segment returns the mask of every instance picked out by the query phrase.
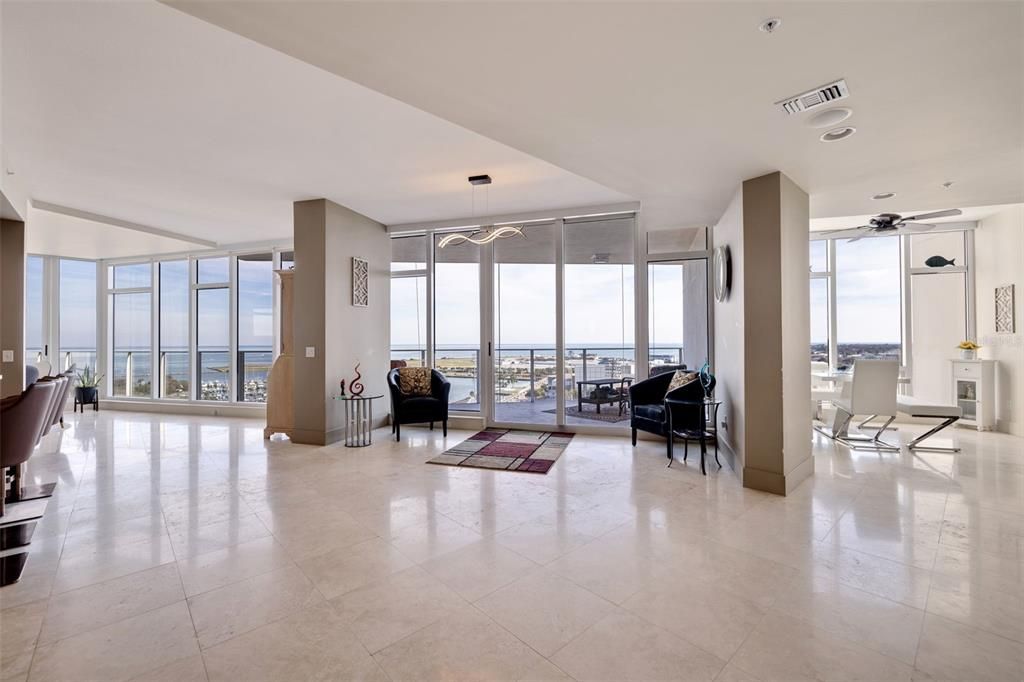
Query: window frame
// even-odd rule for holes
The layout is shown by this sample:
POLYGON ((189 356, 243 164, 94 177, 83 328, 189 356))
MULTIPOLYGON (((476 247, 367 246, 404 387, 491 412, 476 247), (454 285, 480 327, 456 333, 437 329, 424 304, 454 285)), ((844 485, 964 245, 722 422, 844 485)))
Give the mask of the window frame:
MULTIPOLYGON (((638 382, 648 376, 647 268, 649 262, 697 259, 710 259, 713 249, 713 231, 705 226, 705 249, 696 251, 647 254, 647 232, 643 226, 638 203, 629 203, 578 209, 542 211, 389 226, 391 239, 426 235, 428 239, 427 268, 419 270, 398 270, 391 273, 392 278, 425 276, 428 284, 427 312, 427 359, 432 365, 435 357, 433 279, 434 261, 433 236, 439 234, 473 232, 486 227, 505 224, 526 225, 533 223, 555 223, 557 232, 555 257, 556 273, 556 349, 565 349, 564 308, 564 224, 630 215, 633 221, 634 332, 633 339, 638 382)), ((479 413, 466 411, 457 414, 500 428, 551 429, 551 424, 507 423, 498 421, 493 412, 494 353, 493 336, 494 311, 492 301, 495 292, 493 272, 494 260, 492 243, 480 246, 480 348, 479 379, 481 387, 481 409, 479 413)), ((580 433, 606 433, 626 430, 626 425, 592 425, 566 424, 565 391, 557 391, 557 428, 580 433)), ((709 289, 708 312, 708 353, 710 365, 714 368, 714 308, 709 289)), ((558 352, 556 374, 562 377, 565 373, 565 353, 558 352)))
MULTIPOLYGON (((106 376, 112 376, 113 334, 112 296, 137 290, 151 292, 150 310, 151 350, 155 359, 151 368, 153 392, 150 397, 112 396, 112 383, 104 381, 103 398, 114 402, 142 402, 159 404, 199 406, 210 409, 227 406, 259 410, 265 409, 266 402, 245 402, 238 394, 238 335, 237 331, 238 311, 237 260, 239 256, 272 253, 273 271, 281 268, 281 253, 294 252, 293 244, 286 242, 276 242, 271 244, 257 244, 226 249, 216 249, 159 254, 148 257, 105 259, 97 260, 99 289, 97 298, 105 303, 98 305, 98 365, 104 368, 106 376), (159 328, 160 324, 159 263, 188 260, 189 305, 188 322, 190 388, 188 398, 165 398, 159 394, 160 369, 158 360, 160 349, 159 328), (232 379, 229 383, 229 401, 203 400, 199 398, 200 388, 196 381, 197 365, 197 292, 202 289, 227 288, 229 293, 229 352, 232 379), (114 289, 107 275, 108 267, 140 263, 149 263, 151 268, 151 287, 114 289), (198 260, 228 257, 228 282, 198 283, 198 260)), ((274 328, 271 351, 273 360, 280 354, 281 343, 280 324, 280 282, 275 276, 272 295, 274 328)))
MULTIPOLYGON (((965 282, 966 312, 965 329, 969 340, 977 340, 976 293, 974 234, 976 223, 949 223, 928 233, 957 232, 963 233, 964 245, 964 264, 956 266, 949 266, 939 269, 923 267, 912 267, 911 234, 896 235, 899 240, 901 289, 901 374, 910 378, 912 391, 913 381, 913 277, 960 273, 964 274, 965 282)), ((817 235, 812 231, 810 241, 827 241, 827 271, 812 271, 808 262, 810 280, 823 279, 828 281, 829 370, 833 372, 837 370, 838 357, 836 267, 836 242, 850 237, 832 237, 817 235)), ((865 239, 880 238, 865 235, 865 239)))

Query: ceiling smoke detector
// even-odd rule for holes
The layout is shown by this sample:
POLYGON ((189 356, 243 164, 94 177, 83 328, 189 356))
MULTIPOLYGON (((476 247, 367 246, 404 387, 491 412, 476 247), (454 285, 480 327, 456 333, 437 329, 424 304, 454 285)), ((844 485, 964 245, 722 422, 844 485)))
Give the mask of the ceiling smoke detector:
POLYGON ((776 106, 781 106, 785 113, 792 115, 834 102, 849 97, 849 90, 844 78, 792 97, 775 102, 776 106))
POLYGON ((857 129, 851 126, 846 126, 838 128, 832 129, 821 135, 819 139, 824 142, 832 142, 845 139, 855 134, 857 129))
POLYGON ((766 20, 759 25, 759 31, 770 34, 777 30, 783 21, 775 16, 766 20))
POLYGON ((872 200, 882 200, 889 199, 895 196, 895 193, 891 192, 884 192, 882 193, 876 194, 872 196, 872 200))

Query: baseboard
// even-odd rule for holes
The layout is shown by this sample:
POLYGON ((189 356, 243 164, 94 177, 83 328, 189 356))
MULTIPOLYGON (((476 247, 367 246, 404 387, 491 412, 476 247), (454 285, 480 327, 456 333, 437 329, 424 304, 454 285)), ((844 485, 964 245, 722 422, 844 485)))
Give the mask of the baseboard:
MULTIPOLYGON (((174 414, 204 416, 220 416, 265 419, 266 413, 265 405, 246 405, 234 403, 214 404, 202 404, 194 402, 179 402, 168 400, 154 400, 150 401, 134 400, 100 400, 100 410, 109 410, 169 414, 174 414)), ((87 411, 92 411, 90 406, 87 411)))
POLYGON ((291 434, 290 439, 292 443, 309 445, 322 446, 327 444, 326 439, 326 432, 321 430, 309 429, 297 429, 293 428, 291 434))
POLYGON ((726 460, 731 470, 738 473, 742 467, 737 465, 739 459, 732 448, 731 444, 724 440, 719 440, 719 449, 720 453, 726 460))
POLYGON ((787 473, 785 477, 786 495, 794 491, 802 482, 814 474, 814 459, 813 454, 787 473))
POLYGON ((742 480, 743 487, 770 493, 782 496, 786 496, 786 477, 779 473, 760 470, 750 467, 744 467, 742 480))

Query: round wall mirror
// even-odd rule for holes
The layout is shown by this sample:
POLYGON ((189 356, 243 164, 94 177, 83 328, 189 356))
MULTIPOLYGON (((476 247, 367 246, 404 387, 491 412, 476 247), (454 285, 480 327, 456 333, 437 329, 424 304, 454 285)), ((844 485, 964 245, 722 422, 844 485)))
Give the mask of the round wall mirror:
POLYGON ((728 298, 731 286, 731 256, 729 247, 724 245, 715 248, 713 256, 713 276, 714 296, 717 301, 722 302, 728 298))

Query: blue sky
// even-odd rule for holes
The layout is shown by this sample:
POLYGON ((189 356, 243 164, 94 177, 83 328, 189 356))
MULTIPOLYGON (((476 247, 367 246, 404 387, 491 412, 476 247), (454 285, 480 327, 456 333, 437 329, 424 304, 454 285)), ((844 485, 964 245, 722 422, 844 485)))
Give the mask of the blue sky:
MULTIPOLYGON (((60 294, 59 298, 60 344, 62 348, 96 348, 96 266, 94 262, 60 259, 59 264, 60 294)), ((238 341, 241 348, 253 346, 271 347, 273 342, 273 278, 271 261, 243 260, 238 259, 238 341)), ((164 348, 188 348, 188 305, 189 299, 188 260, 162 262, 158 266, 158 276, 162 294, 159 306, 160 322, 160 345, 164 348)), ((149 347, 151 331, 150 317, 151 293, 129 293, 114 296, 114 342, 119 349, 149 347)), ((230 336, 229 295, 227 288, 201 291, 198 301, 198 332, 200 343, 208 347, 227 347, 230 336)), ((34 348, 43 345, 43 258, 28 257, 26 267, 26 347, 34 348)), ((114 276, 119 287, 148 287, 150 283, 150 264, 117 266, 114 276)), ((200 273, 206 281, 227 277, 227 258, 204 261, 200 273)))

